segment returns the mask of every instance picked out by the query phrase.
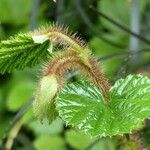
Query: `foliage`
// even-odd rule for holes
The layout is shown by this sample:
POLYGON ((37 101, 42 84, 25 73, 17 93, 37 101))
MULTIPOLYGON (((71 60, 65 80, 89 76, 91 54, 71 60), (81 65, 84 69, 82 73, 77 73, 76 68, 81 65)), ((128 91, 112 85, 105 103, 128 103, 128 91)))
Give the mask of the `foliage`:
POLYGON ((65 121, 67 125, 71 125, 93 136, 98 136, 102 137, 118 135, 122 135, 126 133, 131 133, 132 130, 141 127, 141 124, 145 118, 148 118, 150 114, 149 110, 150 106, 148 101, 150 90, 150 82, 149 78, 138 75, 134 76, 128 76, 127 78, 118 80, 115 85, 110 88, 104 75, 89 51, 87 46, 71 35, 67 34, 65 30, 53 27, 52 27, 36 35, 31 36, 27 35, 20 35, 14 39, 1 42, 1 53, 7 56, 14 62, 14 58, 20 58, 10 65, 5 64, 9 64, 7 59, 1 62, 1 68, 4 68, 3 72, 7 70, 11 71, 15 68, 22 69, 32 62, 37 61, 37 59, 34 59, 36 55, 40 54, 40 58, 44 56, 40 53, 44 51, 48 52, 48 47, 43 46, 45 42, 52 41, 49 43, 59 43, 65 46, 69 46, 65 52, 60 52, 58 56, 53 56, 53 58, 44 69, 42 78, 39 84, 39 88, 37 90, 34 102, 34 111, 36 115, 41 121, 45 118, 47 118, 50 124, 58 115, 57 111, 59 112, 59 116, 65 121), (58 93, 59 86, 63 86, 61 84, 65 72, 73 68, 77 69, 87 75, 93 84, 86 82, 72 83, 64 88, 58 93), (25 58, 21 56, 25 53, 20 53, 16 50, 28 49, 28 42, 31 50, 27 53, 25 58), (14 57, 13 51, 17 55, 14 57), (57 109, 55 109, 55 103, 57 109), (55 96, 56 98, 56 104, 55 101, 55 96), (38 45, 34 44, 38 43, 38 45))
POLYGON ((16 112, 15 111, 19 110, 19 108, 26 104, 27 101, 32 98, 33 92, 35 87, 35 83, 33 81, 29 80, 26 80, 22 82, 23 81, 21 81, 13 87, 10 91, 8 95, 7 100, 6 107, 7 105, 8 110, 12 111, 16 112), (27 93, 29 94, 26 94, 27 93))
POLYGON ((64 88, 56 99, 56 104, 59 114, 62 118, 67 124, 89 133, 94 136, 106 136, 121 135, 125 133, 131 133, 131 130, 138 129, 141 125, 142 121, 150 115, 149 109, 150 109, 149 99, 150 93, 150 81, 147 77, 143 77, 139 75, 135 76, 130 76, 126 77, 128 78, 118 80, 115 84, 110 90, 109 95, 109 104, 105 105, 103 96, 101 91, 98 90, 95 86, 83 81, 78 83, 72 83, 68 85, 64 88))
POLYGON ((28 22, 29 20, 29 16, 28 18, 29 12, 31 12, 31 7, 32 1, 28 0, 24 0, 20 1, 20 0, 15 1, 15 4, 13 0, 0 0, 0 15, 1 13, 0 18, 1 22, 6 23, 12 23, 17 25, 20 24, 24 24, 28 22), (16 4, 17 2, 17 6, 16 4))
MULTIPOLYGON (((26 1, 0 0, 0 41, 0 59, 0 88, 0 149, 5 149, 9 145, 10 149, 26 149, 31 150, 36 149, 49 150, 62 149, 73 149, 110 150, 108 149, 116 150, 144 148, 149 147, 149 119, 143 119, 149 117, 149 79, 145 75, 149 76, 149 44, 139 43, 139 52, 135 53, 128 52, 129 42, 131 35, 121 30, 97 13, 91 10, 89 6, 93 7, 127 28, 130 28, 131 1, 127 1, 113 0, 113 8, 111 0, 92 1, 86 0, 69 1, 65 0, 61 1, 26 1), (44 77, 49 77, 51 70, 58 82, 53 84, 58 84, 57 91, 54 90, 54 97, 44 102, 45 98, 52 94, 48 87, 42 90, 41 82, 44 77), (89 46, 76 34, 69 33, 67 28, 55 25, 49 26, 45 26, 49 21, 55 21, 59 24, 66 24, 73 31, 79 31, 83 38, 88 41, 89 46), (34 96, 41 106, 41 110, 33 113, 30 98, 34 96), (97 131, 92 129, 87 125, 93 123, 98 122, 97 131), (130 61, 136 54, 140 59, 133 65, 130 61), (49 112, 54 112, 61 117, 54 120, 55 116, 52 120, 49 112), (36 31, 28 32, 36 27, 41 26, 41 23, 44 27, 36 31), (94 120, 88 116, 94 115, 99 118, 94 120), (76 112, 79 108, 83 109, 80 115, 76 112), (89 134, 98 135, 98 138, 94 138, 89 134), (36 116, 42 121, 42 125, 35 117, 36 116), (43 110, 45 106, 47 108, 46 115, 43 110), (76 93, 72 95, 73 88, 75 88, 76 93), (48 106, 53 103, 53 110, 48 106), (93 89, 97 92, 91 95, 93 89), (91 110, 91 114, 88 113, 88 107, 91 110), (84 125, 79 127, 78 122, 84 125), (127 133, 123 136, 117 136, 124 133, 127 133), (97 57, 101 62, 97 63, 97 57), (132 75, 139 73, 143 75, 132 75), (98 93, 96 99, 94 94, 98 93), (108 135, 112 137, 101 137, 108 135), (43 67, 39 69, 41 63, 43 67), (102 86, 102 81, 106 81, 102 86), (81 90, 86 92, 81 94, 81 90), (103 72, 103 70, 106 74, 106 78, 103 72), (46 91, 47 95, 42 93, 46 91), (102 126, 105 122, 106 126, 102 126), (148 49, 145 52, 144 48, 148 49), (104 131, 105 127, 108 130, 104 131), (65 61, 67 65, 64 65, 65 61)), ((141 31, 140 35, 149 40, 149 0, 140 1, 140 8, 141 18, 140 25, 141 31)), ((53 86, 46 86, 53 89, 53 86)), ((44 86, 49 83, 47 81, 44 86)))
POLYGON ((11 72, 15 69, 23 69, 27 66, 32 67, 35 65, 40 63, 44 61, 42 60, 47 60, 49 56, 49 52, 48 50, 50 46, 49 40, 46 38, 45 37, 41 39, 40 37, 36 36, 32 36, 29 34, 20 34, 15 37, 5 41, 1 41, 0 46, 0 69, 1 73, 10 72, 11 72))
POLYGON ((65 150, 65 144, 62 138, 60 137, 52 137, 46 136, 42 136, 38 138, 37 137, 36 141, 34 141, 35 148, 38 150, 40 150, 44 148, 44 150, 50 150, 48 149, 56 150, 60 149, 65 150))

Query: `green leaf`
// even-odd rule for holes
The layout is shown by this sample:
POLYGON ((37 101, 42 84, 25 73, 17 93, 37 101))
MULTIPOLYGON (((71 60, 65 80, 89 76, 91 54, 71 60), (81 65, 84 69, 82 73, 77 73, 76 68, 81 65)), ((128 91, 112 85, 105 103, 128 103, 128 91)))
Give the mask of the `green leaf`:
POLYGON ((63 139, 61 138, 63 137, 57 136, 53 136, 53 137, 45 135, 38 137, 34 142, 34 146, 36 150, 63 150, 67 149, 65 147, 65 143, 63 139))
POLYGON ((82 150, 87 149, 85 148, 89 146, 88 145, 94 140, 91 138, 92 137, 86 134, 81 132, 77 132, 73 130, 67 130, 69 131, 65 132, 65 136, 67 143, 71 145, 74 149, 82 150))
POLYGON ((35 66, 35 65, 47 60, 49 58, 49 54, 50 55, 48 50, 51 45, 50 42, 47 37, 39 36, 33 36, 29 34, 19 34, 14 37, 14 39, 12 36, 9 40, 3 41, 1 41, 0 46, 0 73, 11 72, 15 69, 19 69, 20 70, 25 68, 26 67, 31 67, 35 66))
POLYGON ((45 121, 42 125, 38 120, 33 120, 32 118, 31 122, 30 122, 26 125, 30 128, 28 129, 32 129, 32 130, 37 136, 44 135, 42 134, 47 135, 55 135, 61 133, 63 130, 63 121, 59 118, 55 120, 51 123, 53 124, 49 124, 49 123, 45 121))
POLYGON ((6 104, 8 109, 12 111, 17 111, 19 109, 30 100, 33 96, 33 92, 35 87, 35 83, 34 82, 29 80, 25 80, 25 81, 20 82, 13 86, 9 93, 8 94, 7 102, 6 104))
POLYGON ((82 132, 78 132, 74 130, 67 130, 69 131, 65 132, 65 138, 67 143, 76 150, 83 150, 87 149, 94 150, 110 150, 110 146, 111 148, 111 150, 116 150, 116 144, 115 146, 116 139, 114 138, 93 138, 89 135, 82 132), (93 145, 90 149, 89 146, 90 146, 93 145), (96 144, 93 144, 94 143, 96 144))
POLYGON ((15 3, 14 0, 0 0, 0 19, 1 23, 11 24, 16 25, 22 25, 29 22, 30 17, 29 16, 32 10, 32 3, 34 3, 30 0, 15 0, 15 3))
POLYGON ((139 75, 129 75, 127 78, 118 80, 115 84, 110 90, 109 99, 109 105, 104 104, 104 98, 101 91, 98 90, 95 86, 84 81, 68 84, 70 85, 65 86, 56 99, 56 106, 60 116, 67 123, 65 124, 71 125, 92 135, 93 136, 106 136, 121 135, 125 133, 130 133, 134 129, 141 127, 141 125, 145 118, 148 118, 150 115, 150 100, 149 102, 150 94, 150 79, 146 77, 139 75))

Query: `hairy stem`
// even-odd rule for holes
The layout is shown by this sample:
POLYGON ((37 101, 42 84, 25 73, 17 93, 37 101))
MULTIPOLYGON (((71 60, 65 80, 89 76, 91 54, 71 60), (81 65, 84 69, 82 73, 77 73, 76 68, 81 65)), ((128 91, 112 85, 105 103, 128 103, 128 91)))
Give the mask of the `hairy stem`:
POLYGON ((42 31, 33 33, 33 34, 38 35, 44 35, 49 37, 51 42, 54 44, 60 44, 64 46, 70 47, 77 52, 81 53, 84 50, 86 46, 85 42, 76 36, 76 34, 72 34, 68 33, 68 29, 66 28, 67 29, 63 29, 63 28, 58 26, 54 27, 53 26, 49 28, 42 31))
POLYGON ((92 56, 89 50, 84 41, 83 41, 79 38, 76 37, 76 34, 72 34, 74 35, 68 33, 68 29, 64 29, 58 26, 54 27, 51 27, 47 29, 43 30, 40 31, 42 32, 37 32, 37 34, 47 36, 54 45, 58 44, 64 46, 67 50, 63 52, 57 53, 58 55, 55 56, 43 71, 43 75, 55 74, 60 83, 63 79, 62 78, 67 71, 71 69, 76 69, 80 71, 89 78, 89 80, 95 84, 98 88, 102 90, 107 103, 108 103, 108 94, 110 87, 110 86, 102 71, 99 67, 98 63, 92 56))
POLYGON ((62 83, 63 78, 65 73, 69 70, 71 69, 75 69, 78 70, 84 75, 93 83, 104 93, 104 98, 105 96, 106 103, 108 103, 108 93, 110 86, 107 81, 107 80, 104 76, 104 75, 98 65, 96 60, 90 55, 89 54, 88 58, 90 65, 90 67, 85 64, 79 56, 78 54, 73 51, 69 51, 68 53, 67 51, 63 53, 64 54, 57 57, 52 60, 51 61, 46 68, 43 73, 43 75, 55 74, 57 77, 59 83, 62 83))
POLYGON ((146 150, 146 149, 142 140, 139 133, 136 131, 135 130, 131 136, 131 140, 135 143, 136 147, 137 150, 146 150))

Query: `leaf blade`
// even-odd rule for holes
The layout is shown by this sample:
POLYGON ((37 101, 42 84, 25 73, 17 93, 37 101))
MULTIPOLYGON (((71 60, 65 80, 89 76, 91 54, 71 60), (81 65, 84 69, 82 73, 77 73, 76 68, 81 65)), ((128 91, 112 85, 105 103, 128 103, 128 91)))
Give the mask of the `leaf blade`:
POLYGON ((64 87, 64 88, 56 98, 56 108, 59 113, 61 117, 66 123, 66 124, 74 126, 81 130, 90 134, 93 136, 106 136, 121 135, 125 133, 130 133, 134 129, 141 127, 141 125, 145 118, 148 118, 150 115, 150 103, 149 99, 150 95, 150 79, 139 75, 135 76, 131 75, 124 79, 120 79, 110 90, 110 101, 108 105, 104 105, 104 99, 102 96, 101 98, 102 92, 98 90, 95 86, 84 81, 80 81, 79 83, 73 83, 64 87), (95 98, 91 91, 98 91, 97 96, 96 94, 95 98))
POLYGON ((0 73, 11 72, 15 69, 23 70, 25 67, 31 67, 35 66, 35 65, 47 60, 50 56, 50 52, 49 54, 48 49, 51 45, 51 44, 48 38, 43 41, 38 43, 36 42, 31 34, 19 34, 14 37, 11 37, 9 40, 1 41, 0 46, 0 73))

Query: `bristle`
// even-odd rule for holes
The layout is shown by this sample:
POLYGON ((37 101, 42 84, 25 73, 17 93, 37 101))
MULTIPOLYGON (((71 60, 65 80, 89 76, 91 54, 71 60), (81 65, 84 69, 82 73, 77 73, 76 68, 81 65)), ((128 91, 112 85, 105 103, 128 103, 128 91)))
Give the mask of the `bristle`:
POLYGON ((132 139, 135 144, 137 148, 137 150, 146 150, 144 144, 143 140, 141 138, 139 133, 138 132, 134 132, 132 135, 132 139))
POLYGON ((94 57, 90 56, 89 60, 92 67, 92 70, 95 77, 98 81, 99 86, 102 90, 104 93, 105 98, 109 99, 108 98, 108 94, 110 87, 110 83, 109 85, 108 81, 105 76, 103 72, 102 71, 102 70, 98 64, 98 63, 94 57))
POLYGON ((57 68, 56 73, 58 76, 63 77, 64 73, 68 70, 73 69, 79 70, 84 76, 88 77, 88 79, 96 85, 98 85, 98 82, 95 77, 91 69, 87 66, 78 58, 71 58, 73 59, 68 59, 68 60, 64 62, 57 68))
POLYGON ((65 72, 73 68, 80 71, 82 74, 83 75, 86 77, 88 77, 88 81, 89 80, 96 85, 97 85, 97 82, 95 78, 93 78, 93 75, 90 69, 91 68, 89 68, 83 63, 79 60, 77 59, 73 59, 75 60, 69 60, 66 62, 65 62, 58 67, 60 68, 57 68, 56 73, 59 77, 63 78, 64 73, 67 73, 65 72))
POLYGON ((106 99, 107 99, 108 94, 110 87, 106 78, 102 71, 99 67, 97 61, 92 57, 87 45, 85 43, 78 35, 77 33, 72 33, 68 31, 68 27, 64 27, 62 24, 61 26, 56 23, 56 24, 53 23, 50 27, 42 28, 41 27, 40 31, 36 31, 32 34, 39 35, 43 35, 43 34, 48 36, 53 45, 59 45, 63 46, 63 48, 67 50, 63 51, 62 51, 55 54, 50 62, 46 64, 43 70, 43 76, 45 76, 49 74, 56 74, 59 81, 59 77, 63 79, 64 73, 70 69, 76 69, 80 71, 84 74, 89 77, 90 81, 94 83, 98 88, 102 90, 106 99))
POLYGON ((56 57, 53 61, 49 63, 48 67, 47 67, 49 71, 48 70, 48 75, 51 71, 52 72, 58 76, 62 78, 66 71, 73 68, 78 70, 87 76, 90 80, 92 82, 96 85, 104 92, 108 94, 105 90, 108 88, 106 84, 103 80, 105 79, 103 74, 100 71, 96 65, 94 61, 90 64, 92 64, 92 68, 91 68, 86 65, 82 61, 78 56, 73 53, 68 54, 64 56, 62 55, 56 57), (102 75, 102 80, 101 78, 102 75))
POLYGON ((78 57, 76 53, 76 52, 70 50, 70 51, 57 52, 53 57, 53 59, 47 64, 45 69, 43 69, 44 71, 43 70, 43 75, 51 74, 49 73, 51 72, 55 72, 56 69, 60 64, 68 59, 75 58, 73 57, 78 57))
POLYGON ((46 76, 50 74, 55 74, 58 78, 59 81, 64 81, 63 76, 64 78, 64 75, 68 70, 73 69, 79 70, 82 74, 88 77, 90 81, 96 85, 99 89, 103 91, 106 101, 107 103, 108 98, 108 94, 110 87, 109 83, 108 83, 106 78, 105 77, 103 73, 99 67, 97 61, 90 55, 91 54, 87 55, 87 60, 89 61, 90 65, 91 66, 86 65, 86 64, 81 58, 75 51, 69 50, 71 51, 65 51, 56 53, 56 55, 54 55, 52 60, 46 65, 46 67, 43 72, 43 76, 46 76))
POLYGON ((87 46, 86 45, 85 41, 80 38, 82 37, 78 37, 77 34, 78 33, 71 34, 73 33, 69 32, 69 28, 67 27, 61 26, 57 24, 54 24, 50 26, 45 28, 40 28, 40 30, 36 30, 31 34, 36 35, 41 35, 45 34, 46 35, 51 33, 51 36, 49 37, 53 43, 54 44, 62 44, 63 46, 67 46, 67 47, 71 45, 67 42, 69 41, 66 41, 58 36, 60 35, 58 34, 62 34, 67 37, 74 42, 79 46, 83 48, 87 46))

